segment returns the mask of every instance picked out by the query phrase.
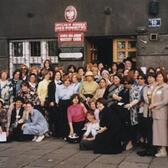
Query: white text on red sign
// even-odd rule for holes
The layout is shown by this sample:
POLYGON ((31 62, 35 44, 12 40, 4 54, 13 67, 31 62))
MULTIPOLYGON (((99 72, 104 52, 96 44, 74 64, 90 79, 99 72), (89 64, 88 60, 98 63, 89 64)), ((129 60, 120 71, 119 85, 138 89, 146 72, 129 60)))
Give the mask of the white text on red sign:
POLYGON ((83 33, 59 33, 58 36, 58 40, 61 42, 82 42, 83 40, 83 33))
POLYGON ((87 22, 75 22, 69 23, 66 22, 62 23, 56 23, 55 26, 55 32, 61 32, 74 31, 72 32, 76 31, 79 32, 83 32, 87 31, 87 22))

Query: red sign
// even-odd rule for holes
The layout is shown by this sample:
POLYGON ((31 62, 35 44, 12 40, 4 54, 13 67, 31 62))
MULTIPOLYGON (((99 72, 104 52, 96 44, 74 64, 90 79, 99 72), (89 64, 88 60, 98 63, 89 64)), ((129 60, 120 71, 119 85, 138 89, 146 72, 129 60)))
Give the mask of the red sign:
POLYGON ((87 31, 87 22, 74 22, 70 23, 64 22, 62 23, 55 23, 55 32, 68 32, 70 31, 73 32, 71 31, 76 32, 83 32, 87 31))
POLYGON ((75 7, 73 6, 68 6, 65 10, 64 14, 66 22, 67 21, 68 22, 72 22, 76 20, 77 16, 77 11, 75 7))
POLYGON ((79 32, 79 33, 72 32, 70 33, 58 33, 58 41, 61 42, 83 42, 84 40, 84 34, 79 32))

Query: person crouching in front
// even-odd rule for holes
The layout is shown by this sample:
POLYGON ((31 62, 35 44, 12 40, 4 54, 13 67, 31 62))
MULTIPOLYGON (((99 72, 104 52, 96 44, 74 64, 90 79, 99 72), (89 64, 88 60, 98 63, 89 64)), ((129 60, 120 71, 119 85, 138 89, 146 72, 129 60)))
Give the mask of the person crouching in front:
POLYGON ((41 113, 41 112, 35 109, 32 102, 27 102, 26 105, 24 115, 22 119, 18 122, 23 123, 23 124, 21 128, 23 132, 23 136, 33 136, 35 137, 31 140, 33 141, 40 142, 45 138, 45 134, 48 130, 48 124, 46 120, 42 114, 41 113))

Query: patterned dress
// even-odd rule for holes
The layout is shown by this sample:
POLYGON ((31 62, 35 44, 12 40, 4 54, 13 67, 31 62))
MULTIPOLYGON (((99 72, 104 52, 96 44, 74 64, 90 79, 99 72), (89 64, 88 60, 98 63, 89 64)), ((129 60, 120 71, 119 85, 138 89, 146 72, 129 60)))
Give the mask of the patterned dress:
POLYGON ((8 109, 9 106, 12 101, 13 97, 13 89, 11 81, 8 80, 4 81, 0 80, 0 99, 1 97, 4 101, 4 108, 7 109, 8 109))
POLYGON ((112 96, 114 94, 118 95, 124 88, 125 87, 121 84, 118 86, 117 86, 113 84, 107 87, 103 96, 103 97, 106 101, 107 102, 107 106, 110 107, 116 103, 116 99, 115 101, 112 96))
MULTIPOLYGON (((138 107, 139 109, 138 102, 137 104, 132 107, 131 106, 130 113, 131 125, 133 126, 138 124, 138 107)), ((136 85, 132 85, 131 89, 130 90, 130 102, 135 101, 133 100, 137 100, 139 102, 141 98, 140 92, 137 86, 136 85)))
POLYGON ((0 126, 2 129, 2 131, 6 131, 7 123, 7 111, 6 110, 2 108, 1 110, 0 108, 0 126))
POLYGON ((33 102, 34 106, 39 106, 40 105, 40 101, 38 96, 37 93, 34 92, 30 90, 27 91, 29 92, 25 92, 19 91, 17 96, 22 97, 24 101, 24 103, 31 102, 33 102))

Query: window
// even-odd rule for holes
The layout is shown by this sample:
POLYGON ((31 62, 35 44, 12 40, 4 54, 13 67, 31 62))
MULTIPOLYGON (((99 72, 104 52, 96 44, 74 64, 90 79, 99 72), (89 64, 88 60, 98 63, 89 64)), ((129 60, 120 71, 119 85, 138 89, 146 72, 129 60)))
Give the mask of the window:
POLYGON ((17 68, 19 68, 21 64, 26 64, 28 67, 35 66, 41 67, 43 64, 44 60, 49 59, 55 64, 58 63, 58 48, 57 41, 54 39, 34 39, 28 40, 22 39, 24 40, 13 40, 9 41, 9 51, 10 59, 9 63, 10 69, 10 76, 12 76, 13 71, 17 68))
POLYGON ((34 42, 30 42, 31 56, 41 56, 41 50, 40 41, 32 41, 34 42))
POLYGON ((128 39, 117 39, 113 41, 113 61, 118 62, 122 62, 125 58, 130 57, 136 57, 137 50, 136 47, 136 40, 128 39))
POLYGON ((18 57, 23 56, 23 43, 21 42, 13 42, 13 53, 15 57, 18 57))
POLYGON ((56 41, 48 41, 48 56, 58 56, 58 45, 56 41))

